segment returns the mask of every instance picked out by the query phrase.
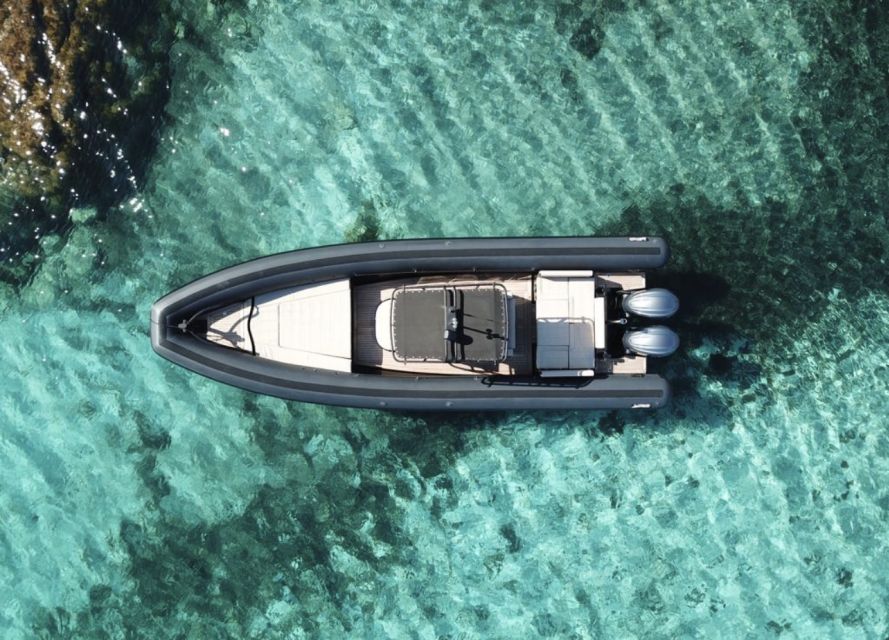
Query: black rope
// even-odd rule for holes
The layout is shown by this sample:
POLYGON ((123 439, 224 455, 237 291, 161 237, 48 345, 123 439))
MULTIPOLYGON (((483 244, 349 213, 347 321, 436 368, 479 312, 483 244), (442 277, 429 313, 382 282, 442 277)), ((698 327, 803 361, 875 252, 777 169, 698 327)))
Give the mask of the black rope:
POLYGON ((251 351, 252 355, 256 356, 257 354, 255 347, 255 343, 252 331, 251 323, 255 307, 255 297, 251 297, 251 305, 247 320, 247 327, 248 335, 250 339, 251 347, 251 351))

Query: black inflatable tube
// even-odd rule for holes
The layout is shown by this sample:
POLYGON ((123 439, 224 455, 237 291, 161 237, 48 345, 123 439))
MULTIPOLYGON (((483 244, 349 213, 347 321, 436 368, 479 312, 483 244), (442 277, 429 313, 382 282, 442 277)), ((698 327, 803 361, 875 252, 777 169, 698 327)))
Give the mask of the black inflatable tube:
POLYGON ((417 410, 604 409, 664 406, 670 399, 669 383, 657 375, 600 377, 580 380, 548 379, 511 380, 480 376, 413 376, 334 372, 281 364, 235 350, 217 347, 174 328, 178 322, 202 310, 286 287, 364 275, 445 272, 537 271, 542 269, 649 270, 663 266, 670 254, 665 241, 659 238, 632 239, 620 238, 561 237, 557 238, 488 238, 391 241, 328 246, 282 253, 230 267, 201 278, 157 300, 151 309, 151 340, 153 349, 164 358, 215 380, 256 392, 293 400, 360 407, 417 410))

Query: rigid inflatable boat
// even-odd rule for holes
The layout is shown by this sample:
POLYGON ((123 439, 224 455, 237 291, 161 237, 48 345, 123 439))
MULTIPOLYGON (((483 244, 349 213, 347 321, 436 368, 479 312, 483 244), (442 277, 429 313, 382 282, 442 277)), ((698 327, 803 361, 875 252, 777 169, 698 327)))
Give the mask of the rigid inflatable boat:
POLYGON ((679 300, 667 290, 646 287, 646 272, 663 266, 670 254, 664 239, 647 237, 619 238, 562 237, 401 240, 337 245, 293 251, 257 259, 205 276, 157 300, 151 309, 151 339, 154 350, 168 360, 216 380, 251 391, 299 401, 360 407, 411 410, 485 410, 658 408, 668 402, 671 388, 665 379, 649 372, 650 359, 670 355, 678 346, 677 334, 659 322, 676 312, 679 300))

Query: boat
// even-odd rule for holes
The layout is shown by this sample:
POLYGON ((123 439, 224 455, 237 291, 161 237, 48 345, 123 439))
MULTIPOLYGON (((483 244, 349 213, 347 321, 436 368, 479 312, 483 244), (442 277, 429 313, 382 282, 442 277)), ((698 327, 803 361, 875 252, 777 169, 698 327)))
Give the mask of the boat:
POLYGON ((447 411, 658 408, 670 401, 670 385, 662 376, 649 371, 655 359, 670 355, 678 346, 678 336, 662 322, 677 311, 679 302, 669 290, 647 287, 648 273, 663 266, 670 256, 666 241, 656 237, 539 237, 390 240, 308 248, 255 259, 202 277, 160 298, 152 305, 150 327, 152 348, 164 358, 209 378, 254 392, 304 402, 394 410, 447 411))

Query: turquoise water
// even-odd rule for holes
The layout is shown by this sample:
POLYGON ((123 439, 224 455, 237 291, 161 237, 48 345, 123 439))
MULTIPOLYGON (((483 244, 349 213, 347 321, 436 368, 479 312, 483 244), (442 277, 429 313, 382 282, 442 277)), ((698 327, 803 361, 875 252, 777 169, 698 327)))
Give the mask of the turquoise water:
POLYGON ((0 623, 4 637, 211 638, 474 638, 793 637, 881 638, 889 634, 889 434, 889 298, 887 210, 889 195, 889 21, 884 4, 776 2, 551 4, 445 3, 430 6, 247 2, 223 4, 182 1, 171 59, 173 78, 159 145, 134 194, 105 216, 80 210, 68 235, 44 237, 42 262, 29 282, 0 296, 3 401, 0 405, 0 623), (147 315, 153 299, 199 275, 258 255, 355 238, 374 227, 385 238, 453 235, 664 234, 675 250, 667 282, 683 296, 682 351, 662 369, 675 382, 675 403, 658 413, 391 414, 288 403, 235 390, 193 375, 151 354, 147 315))

